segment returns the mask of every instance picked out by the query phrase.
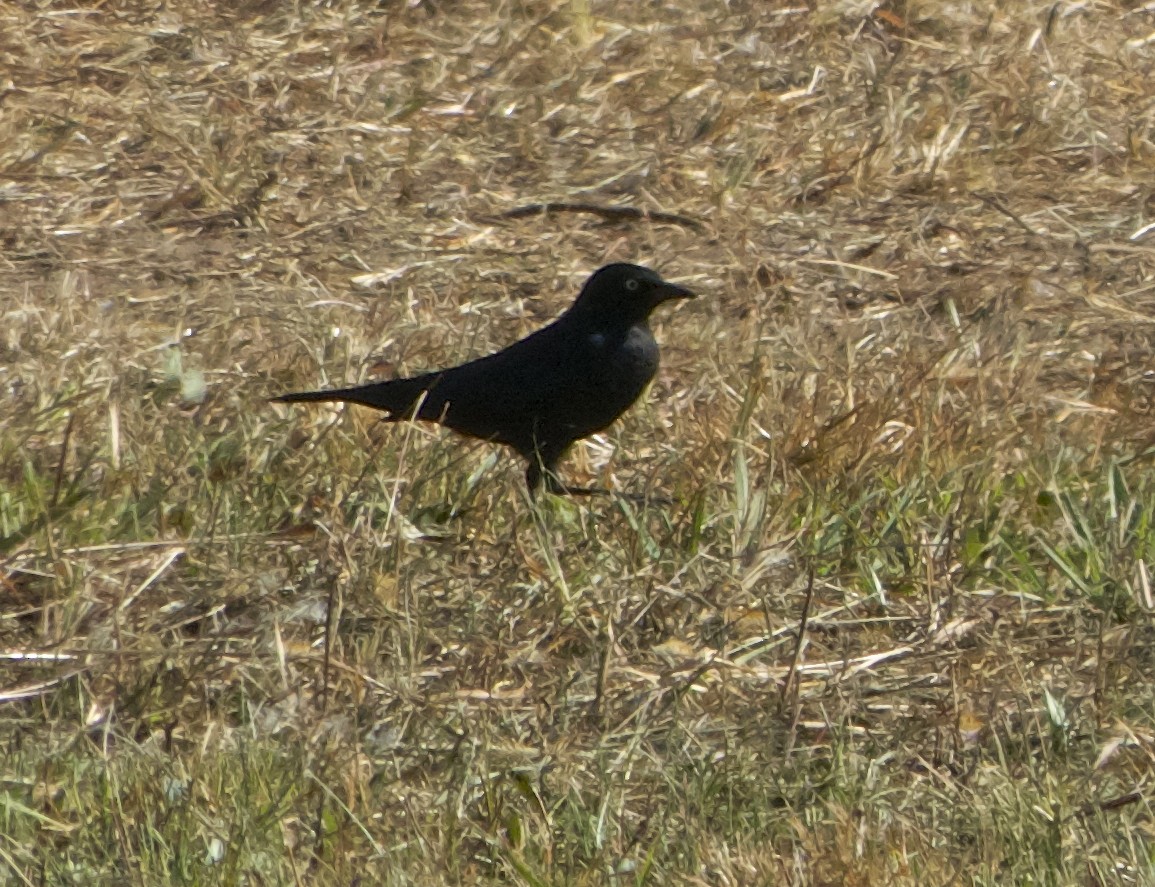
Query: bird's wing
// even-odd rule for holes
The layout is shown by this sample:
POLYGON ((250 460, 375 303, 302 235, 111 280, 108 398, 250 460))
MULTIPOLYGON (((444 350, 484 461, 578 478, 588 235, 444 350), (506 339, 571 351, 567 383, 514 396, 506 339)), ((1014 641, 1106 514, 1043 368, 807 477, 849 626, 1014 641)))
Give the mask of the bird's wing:
POLYGON ((589 354, 565 323, 557 321, 501 351, 442 372, 428 393, 421 414, 423 418, 437 418, 448 426, 472 435, 503 441, 524 450, 536 424, 565 404, 586 398, 585 390, 593 383, 589 354))

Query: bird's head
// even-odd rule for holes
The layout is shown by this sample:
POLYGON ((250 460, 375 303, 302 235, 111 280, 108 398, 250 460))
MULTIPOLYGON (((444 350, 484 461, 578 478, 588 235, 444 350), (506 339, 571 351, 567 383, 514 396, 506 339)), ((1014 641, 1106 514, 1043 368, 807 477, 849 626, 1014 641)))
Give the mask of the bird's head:
POLYGON ((651 269, 629 263, 616 263, 599 268, 585 283, 572 309, 584 313, 588 312, 601 318, 612 318, 631 323, 645 320, 658 305, 670 300, 692 298, 696 295, 689 289, 667 281, 651 269))

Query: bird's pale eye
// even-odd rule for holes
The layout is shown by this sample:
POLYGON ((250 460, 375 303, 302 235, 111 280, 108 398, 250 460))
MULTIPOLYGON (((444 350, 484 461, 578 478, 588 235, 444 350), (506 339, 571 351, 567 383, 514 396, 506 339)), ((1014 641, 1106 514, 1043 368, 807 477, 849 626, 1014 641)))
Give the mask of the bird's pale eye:
POLYGON ((626 280, 624 284, 626 290, 632 292, 637 291, 639 287, 639 280, 632 278, 626 280))

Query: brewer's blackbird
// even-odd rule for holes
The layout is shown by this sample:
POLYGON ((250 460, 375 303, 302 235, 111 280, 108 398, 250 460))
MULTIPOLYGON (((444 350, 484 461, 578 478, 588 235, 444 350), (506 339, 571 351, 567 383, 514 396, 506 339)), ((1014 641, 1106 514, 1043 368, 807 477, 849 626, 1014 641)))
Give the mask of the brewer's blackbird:
POLYGON ((606 428, 635 402, 657 371, 660 351, 646 321, 654 308, 667 300, 693 297, 691 290, 666 281, 649 268, 618 262, 597 270, 586 282, 573 305, 551 324, 497 353, 451 368, 411 377, 341 389, 292 393, 273 398, 278 402, 352 402, 385 411, 387 421, 418 419, 439 423, 465 435, 508 445, 529 462, 525 477, 532 494, 544 483, 551 493, 590 491, 561 485, 555 472, 557 463, 574 442, 606 428))

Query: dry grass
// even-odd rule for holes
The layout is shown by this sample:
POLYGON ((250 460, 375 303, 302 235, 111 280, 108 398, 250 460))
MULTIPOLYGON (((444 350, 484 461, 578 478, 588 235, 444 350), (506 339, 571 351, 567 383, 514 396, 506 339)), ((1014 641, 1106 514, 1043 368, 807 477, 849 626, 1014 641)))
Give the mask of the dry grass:
POLYGON ((1155 746, 1153 403, 1155 298, 1153 10, 1108 2, 779 6, 754 3, 256 3, 11 4, 0 9, 0 259, 2 686, 0 884, 301 883, 1068 884, 1153 883, 1150 775, 1155 746), (525 500, 515 459, 425 428, 382 427, 360 410, 273 409, 264 398, 281 390, 443 365, 509 342, 563 310, 588 271, 609 260, 641 260, 707 294, 659 320, 665 367, 646 403, 567 462, 569 475, 674 498, 676 505, 525 500), (626 206, 699 220, 611 219, 577 212, 509 219, 508 210, 544 201, 626 206))

